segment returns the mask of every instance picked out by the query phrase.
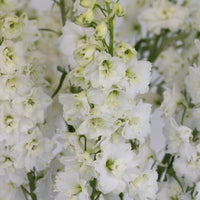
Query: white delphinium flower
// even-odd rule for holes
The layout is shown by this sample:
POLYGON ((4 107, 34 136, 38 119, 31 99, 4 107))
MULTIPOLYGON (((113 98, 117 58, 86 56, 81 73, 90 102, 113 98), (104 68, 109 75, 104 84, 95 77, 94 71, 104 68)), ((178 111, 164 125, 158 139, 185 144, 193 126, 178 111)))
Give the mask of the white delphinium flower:
MULTIPOLYGON (((76 70, 72 70, 69 74, 69 77, 70 81, 73 86, 80 87, 84 89, 88 89, 89 86, 85 82, 84 72, 85 66, 79 66, 74 69, 76 70)), ((88 84, 90 84, 89 82, 88 84)))
POLYGON ((80 141, 80 138, 76 132, 66 132, 65 130, 65 132, 58 136, 58 138, 56 138, 56 142, 57 140, 61 145, 59 150, 60 150, 62 156, 59 159, 62 164, 69 164, 69 161, 76 161, 78 156, 82 154, 85 151, 82 148, 80 141))
POLYGON ((16 168, 15 162, 16 160, 16 154, 12 146, 8 145, 7 146, 3 143, 5 142, 0 142, 1 146, 0 147, 0 179, 2 179, 6 178, 8 182, 12 182, 13 183, 17 186, 19 186, 25 182, 26 178, 26 173, 24 169, 20 168, 16 168))
POLYGON ((25 65, 25 51, 26 51, 23 47, 23 46, 22 42, 19 42, 15 43, 9 40, 5 40, 0 47, 0 72, 3 74, 10 75, 14 75, 18 71, 21 66, 25 65))
POLYGON ((88 102, 92 104, 96 107, 99 105, 99 106, 104 104, 105 103, 106 93, 100 89, 98 88, 90 88, 87 90, 87 94, 88 102))
POLYGON ((58 173, 58 174, 56 177, 55 184, 56 190, 58 193, 55 198, 57 200, 67 199, 80 200, 87 200, 91 199, 89 197, 88 185, 87 181, 81 178, 81 175, 77 167, 69 168, 71 167, 66 167, 65 171, 63 172, 58 173))
POLYGON ((184 96, 180 93, 178 87, 177 89, 176 85, 171 89, 166 89, 164 93, 163 92, 164 99, 160 107, 161 109, 162 110, 163 110, 165 115, 170 117, 173 116, 173 115, 176 111, 179 105, 182 104, 184 105, 185 103, 184 96))
POLYGON ((141 142, 143 143, 150 132, 150 121, 151 105, 149 104, 143 103, 140 101, 136 106, 131 109, 129 113, 127 113, 127 117, 125 117, 123 130, 122 131, 122 136, 127 139, 137 139, 141 142))
POLYGON ((18 16, 12 15, 8 15, 10 16, 6 16, 3 20, 1 29, 2 35, 5 39, 13 39, 19 37, 22 31, 22 23, 21 25, 20 20, 18 16))
POLYGON ((23 115, 25 116, 32 119, 35 123, 43 123, 44 121, 44 113, 47 108, 52 102, 51 98, 46 94, 43 92, 42 88, 38 88, 34 87, 35 88, 32 88, 29 94, 22 97, 18 97, 13 100, 13 105, 15 106, 16 112, 21 113, 25 114, 23 115))
POLYGON ((114 119, 106 115, 92 115, 88 117, 80 124, 80 125, 78 129, 77 128, 77 133, 81 135, 86 135, 88 138, 93 139, 97 138, 100 136, 104 137, 108 137, 112 135, 118 127, 119 126, 115 125, 115 120, 117 119, 114 119))
POLYGON ((196 104, 200 103, 200 72, 199 68, 193 67, 189 67, 189 75, 185 78, 185 82, 187 90, 190 95, 192 99, 192 103, 196 104))
POLYGON ((165 124, 164 129, 163 131, 165 136, 167 140, 168 148, 168 152, 173 153, 177 153, 175 152, 181 151, 182 148, 185 148, 185 144, 188 144, 190 141, 191 136, 192 138, 192 130, 188 127, 181 125, 180 127, 173 118, 171 118, 168 123, 165 124))
MULTIPOLYGON (((6 133, 7 134, 14 132, 18 129, 20 118, 20 116, 14 111, 13 110, 11 106, 10 107, 9 103, 3 103, 5 104, 1 104, 0 114, 1 118, 0 123, 0 129, 2 132, 2 134, 6 133)), ((12 136, 16 137, 16 134, 15 134, 12 136)))
POLYGON ((196 162, 194 161, 189 162, 186 158, 182 156, 183 157, 178 158, 174 161, 173 166, 175 170, 178 177, 184 177, 184 181, 187 185, 191 186, 195 183, 199 181, 200 177, 200 175, 199 171, 200 171, 199 163, 198 159, 196 162))
POLYGON ((184 79, 188 72, 188 70, 185 65, 185 61, 180 54, 178 54, 176 50, 174 48, 170 48, 166 50, 161 52, 157 61, 158 62, 156 62, 159 67, 158 72, 165 77, 165 80, 168 85, 168 86, 172 88, 174 84, 175 85, 180 89, 182 89, 184 86, 184 79))
POLYGON ((93 29, 89 28, 84 28, 79 26, 72 22, 69 21, 68 20, 62 30, 62 34, 60 38, 58 40, 58 48, 61 53, 65 56, 65 60, 67 56, 67 61, 71 68, 74 68, 76 63, 73 58, 72 56, 74 51, 78 48, 82 47, 84 45, 89 43, 88 38, 90 36, 93 34, 93 29))
POLYGON ((120 59, 116 57, 112 57, 108 54, 104 53, 100 53, 91 64, 87 66, 84 73, 86 80, 86 81, 90 81, 93 88, 103 87, 104 88, 108 89, 113 85, 117 85, 120 81, 125 75, 126 65, 120 59))
POLYGON ((186 184, 190 186, 194 184, 200 180, 200 176, 199 169, 200 169, 199 165, 200 155, 199 157, 200 148, 200 144, 198 139, 194 138, 191 140, 190 144, 189 144, 181 151, 180 152, 179 156, 174 162, 174 169, 176 170, 176 174, 180 177, 184 177, 184 180, 186 184))
POLYGON ((43 137, 43 136, 38 127, 34 128, 29 134, 19 137, 19 140, 14 149, 18 156, 17 155, 16 162, 16 166, 19 168, 23 168, 25 167, 27 171, 28 171, 34 168, 34 167, 38 170, 42 170, 46 168, 47 167, 54 156, 53 154, 54 144, 50 139, 43 137))
POLYGON ((56 158, 52 160, 52 161, 46 170, 45 170, 38 174, 40 178, 38 179, 36 187, 37 187, 35 191, 36 194, 38 199, 47 200, 54 200, 56 194, 54 186, 55 178, 57 174, 63 167, 62 165, 57 158, 56 158))
POLYGON ((163 200, 175 199, 179 198, 182 193, 182 190, 180 186, 174 179, 171 178, 166 182, 159 183, 159 190, 157 196, 156 200, 157 199, 158 200, 162 199, 163 200))
POLYGON ((10 77, 6 75, 0 77, 1 88, 0 89, 0 99, 3 100, 8 100, 18 97, 16 96, 21 96, 25 95, 29 92, 33 85, 33 84, 32 80, 28 77, 22 74, 21 74, 14 76, 10 76, 10 77))
POLYGON ((99 108, 101 112, 106 113, 109 115, 112 115, 117 117, 121 117, 126 110, 127 112, 134 103, 133 99, 128 96, 127 93, 122 90, 116 89, 111 89, 106 96, 105 99, 103 106, 99 108))
POLYGON ((63 103, 64 117, 65 121, 69 124, 74 126, 75 128, 79 126, 80 124, 84 119, 84 118, 88 116, 90 111, 90 106, 89 106, 85 91, 82 92, 77 94, 63 94, 59 96, 59 100, 62 105, 63 103))
POLYGON ((101 145, 102 152, 99 154, 97 154, 97 159, 93 164, 95 169, 98 173, 98 177, 97 178, 99 182, 98 188, 104 193, 111 193, 109 192, 117 193, 124 192, 126 188, 126 182, 129 176, 130 177, 137 177, 137 176, 139 172, 139 165, 138 167, 139 162, 135 155, 131 150, 131 145, 127 144, 121 142, 116 144, 113 144, 109 142, 103 142, 101 145))
POLYGON ((132 59, 132 60, 128 65, 128 67, 125 72, 125 77, 120 81, 119 86, 124 88, 129 95, 133 97, 137 96, 135 95, 138 94, 142 94, 147 92, 149 88, 148 86, 150 82, 151 72, 151 68, 152 66, 150 62, 137 60, 138 59, 132 59))
MULTIPOLYGON (((156 194, 158 189, 157 180, 157 176, 158 176, 156 172, 152 170, 150 170, 144 172, 135 178, 131 180, 129 180, 129 186, 128 184, 129 191, 128 195, 130 198, 131 200, 132 198, 135 199, 141 200, 146 199, 154 199, 156 198, 156 194)), ((125 198, 126 200, 126 197, 125 198)))
MULTIPOLYGON (((31 51, 31 55, 30 52, 27 56, 27 59, 30 60, 27 65, 22 68, 22 73, 26 76, 35 84, 32 84, 36 87, 47 87, 48 89, 49 84, 48 80, 44 79, 46 78, 45 75, 46 75, 45 72, 47 69, 46 65, 44 65, 44 63, 40 56, 37 54, 42 54, 38 51, 31 51), (41 59, 42 61, 39 60, 41 59)), ((44 91, 47 92, 47 90, 44 91)))
POLYGON ((143 10, 141 17, 142 20, 147 26, 150 31, 156 34, 159 34, 162 28, 167 28, 171 30, 171 31, 175 31, 182 26, 185 22, 185 20, 188 15, 188 9, 185 7, 180 6, 170 2, 171 1, 165 0, 159 0, 154 2, 152 6, 153 7, 149 7, 143 10))
POLYGON ((5 200, 20 200, 24 199, 24 195, 22 189, 21 190, 20 186, 15 186, 12 182, 8 181, 6 177, 2 178, 1 176, 0 178, 0 189, 1 187, 0 194, 0 199, 5 200))
POLYGON ((14 109, 9 103, 5 103, 1 105, 0 110, 0 130, 1 132, 0 137, 0 141, 4 141, 6 143, 4 144, 11 145, 16 144, 16 143, 18 140, 18 138, 22 132, 24 133, 26 132, 34 126, 34 124, 31 119, 27 118, 22 115, 18 114, 14 109))
POLYGON ((37 24, 35 20, 28 20, 28 16, 24 13, 19 17, 15 15, 9 15, 5 17, 2 21, 2 25, 1 29, 2 35, 5 39, 22 39, 23 37, 23 42, 26 47, 27 45, 27 48, 30 48, 33 43, 39 38, 40 34, 37 28, 37 24))
POLYGON ((140 15, 146 8, 152 6, 153 3, 155 3, 155 0, 147 0, 149 1, 144 0, 140 0, 134 1, 124 0, 123 3, 126 9, 126 13, 124 17, 123 16, 123 21, 121 22, 117 28, 117 32, 116 37, 120 39, 121 40, 128 42, 129 44, 133 44, 137 41, 141 39, 143 36, 143 28, 144 28, 141 24, 140 15))
POLYGON ((38 29, 36 20, 29 20, 27 15, 24 12, 20 17, 22 25, 22 31, 21 35, 20 35, 26 48, 29 49, 33 47, 34 46, 34 42, 35 42, 39 39, 40 35, 40 33, 38 29))

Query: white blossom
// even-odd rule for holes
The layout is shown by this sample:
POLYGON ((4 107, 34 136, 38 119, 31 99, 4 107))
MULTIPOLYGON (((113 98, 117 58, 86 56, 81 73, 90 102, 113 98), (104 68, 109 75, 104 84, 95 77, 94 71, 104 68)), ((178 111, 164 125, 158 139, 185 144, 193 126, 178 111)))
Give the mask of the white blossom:
POLYGON ((150 31, 156 34, 159 34, 162 28, 168 28, 172 31, 175 31, 183 25, 185 20, 188 15, 188 9, 185 7, 180 6, 172 3, 167 0, 157 0, 153 5, 153 7, 151 7, 144 9, 141 15, 142 22, 143 21, 144 21, 150 31))

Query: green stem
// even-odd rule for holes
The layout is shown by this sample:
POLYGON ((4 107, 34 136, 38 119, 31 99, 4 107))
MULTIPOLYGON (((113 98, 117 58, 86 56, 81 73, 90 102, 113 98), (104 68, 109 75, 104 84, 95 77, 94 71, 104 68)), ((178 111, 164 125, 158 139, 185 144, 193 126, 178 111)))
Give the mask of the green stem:
POLYGON ((99 190, 96 196, 95 200, 98 200, 101 194, 101 192, 99 190))
POLYGON ((67 74, 68 73, 64 70, 60 70, 62 69, 58 66, 58 71, 62 72, 61 78, 60 79, 59 84, 57 88, 51 97, 53 97, 51 98, 55 97, 62 87, 64 81, 67 74))
POLYGON ((156 163, 156 160, 154 160, 153 165, 152 163, 151 170, 152 170, 156 163))
MULTIPOLYGON (((158 165, 157 169, 158 177, 157 181, 159 182, 161 179, 163 175, 166 171, 166 167, 160 166, 158 165)), ((168 164, 169 164, 171 160, 172 156, 171 154, 166 153, 163 158, 162 160, 162 164, 165 164, 163 165, 168 164)))
MULTIPOLYGON (((109 38, 110 39, 109 43, 109 47, 108 52, 111 53, 109 54, 113 56, 113 52, 114 38, 114 16, 111 16, 108 21, 109 38)), ((112 9, 110 9, 110 7, 109 3, 106 3, 107 11, 108 9, 108 14, 110 15, 112 11, 112 9)))
POLYGON ((30 193, 31 199, 33 200, 37 200, 37 197, 35 193, 30 193))
POLYGON ((184 193, 184 191, 183 187, 180 181, 177 177, 175 173, 173 177, 174 177, 174 178, 177 182, 181 188, 184 193))
POLYGON ((21 188, 23 192, 25 199, 28 200, 27 194, 29 194, 30 196, 30 194, 22 184, 21 187, 21 188))
POLYGON ((102 40, 103 44, 107 47, 107 50, 109 48, 108 44, 107 44, 105 39, 102 40))
POLYGON ((59 37, 60 35, 60 33, 54 30, 46 28, 39 28, 40 31, 46 31, 54 33, 58 35, 59 37))
POLYGON ((104 16, 105 18, 106 16, 106 15, 104 11, 105 11, 100 5, 96 4, 95 7, 99 8, 100 12, 101 11, 104 16))
POLYGON ((155 39, 154 44, 150 49, 150 53, 148 59, 149 61, 153 63, 153 62, 157 57, 159 55, 156 55, 160 52, 157 51, 157 45, 159 40, 159 36, 156 36, 155 39))
POLYGON ((66 21, 66 16, 65 5, 65 1, 64 0, 60 0, 60 1, 59 5, 61 14, 62 22, 63 27, 64 26, 66 21))
POLYGON ((36 183, 35 170, 32 171, 31 170, 28 174, 27 172, 28 181, 29 179, 29 184, 30 192, 22 185, 21 184, 21 188, 23 192, 25 199, 27 200, 29 199, 27 195, 28 194, 31 198, 31 200, 37 200, 37 197, 35 193, 34 192, 36 188, 36 183))
POLYGON ((181 125, 183 125, 185 115, 187 107, 182 103, 181 104, 183 107, 184 108, 181 120, 181 125))
POLYGON ((4 40, 4 37, 3 36, 0 40, 0 44, 1 46, 4 40))
POLYGON ((97 151, 94 155, 94 160, 96 160, 96 157, 98 153, 101 153, 101 150, 97 151))

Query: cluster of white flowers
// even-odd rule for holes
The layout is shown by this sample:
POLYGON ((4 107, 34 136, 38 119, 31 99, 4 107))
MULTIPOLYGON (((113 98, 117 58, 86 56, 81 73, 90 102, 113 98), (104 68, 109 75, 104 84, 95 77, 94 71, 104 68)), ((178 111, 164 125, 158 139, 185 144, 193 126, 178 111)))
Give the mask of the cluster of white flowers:
POLYGON ((0 162, 0 200, 137 200, 200 200, 200 39, 200 3, 196 0, 128 0, 124 1, 114 0, 53 0, 51 9, 46 11, 40 16, 30 5, 30 1, 18 0, 2 0, 0 4, 0 162), (164 124, 163 133, 165 140, 165 145, 162 150, 163 156, 162 160, 150 147, 151 133, 151 111, 158 108, 161 110, 164 124))
POLYGON ((141 99, 136 98, 139 94, 143 94, 148 91, 148 85, 150 81, 151 69, 151 64, 146 61, 141 61, 137 59, 137 53, 133 47, 127 43, 123 42, 112 44, 112 35, 107 36, 108 31, 111 35, 113 30, 109 30, 109 24, 113 23, 114 15, 120 16, 124 15, 123 7, 118 3, 110 1, 103 1, 99 2, 91 1, 80 1, 81 6, 86 7, 83 13, 79 13, 74 22, 68 20, 63 28, 62 34, 58 41, 58 48, 68 61, 72 69, 69 75, 69 80, 71 87, 71 91, 59 95, 59 101, 63 106, 64 118, 68 125, 73 127, 73 131, 64 133, 61 137, 63 145, 63 149, 61 153, 60 160, 64 165, 64 169, 56 177, 56 200, 67 199, 106 199, 119 199, 123 197, 125 199, 155 199, 157 190, 157 173, 153 170, 147 168, 148 161, 153 154, 149 146, 150 121, 151 105, 147 103, 143 103, 141 99), (107 17, 97 12, 98 7, 94 7, 95 5, 102 6, 99 8, 108 13, 107 17), (97 17, 98 22, 93 28, 89 26, 92 22, 96 22, 97 17), (105 47, 104 43, 109 43, 105 47))
POLYGON ((124 31, 119 28, 118 33, 119 38, 125 38, 135 46, 140 58, 147 59, 153 63, 153 72, 156 76, 155 80, 151 82, 151 92, 142 96, 143 98, 154 105, 154 108, 159 106, 163 113, 164 126, 163 131, 166 141, 165 154, 162 161, 162 164, 158 164, 157 168, 159 185, 159 191, 157 195, 157 200, 164 199, 199 199, 199 180, 200 182, 199 169, 200 165, 199 160, 199 147, 200 143, 199 138, 200 128, 199 124, 200 82, 200 68, 199 70, 200 60, 199 23, 200 2, 196 0, 186 1, 188 0, 157 0, 151 1, 139 0, 132 3, 127 0, 129 11, 128 16, 124 19, 123 23, 124 31))
POLYGON ((28 15, 18 8, 20 1, 0 1, 0 29, 1 33, 0 52, 0 81, 1 85, 0 90, 0 189, 0 199, 6 200, 17 199, 24 199, 23 188, 29 184, 30 174, 39 171, 46 169, 51 161, 54 157, 53 151, 56 146, 48 133, 43 131, 46 121, 46 112, 48 107, 52 104, 52 100, 50 96, 45 93, 45 86, 48 84, 44 76, 44 66, 37 55, 39 53, 36 47, 36 43, 40 37, 40 33, 37 27, 36 20, 29 20, 28 15))

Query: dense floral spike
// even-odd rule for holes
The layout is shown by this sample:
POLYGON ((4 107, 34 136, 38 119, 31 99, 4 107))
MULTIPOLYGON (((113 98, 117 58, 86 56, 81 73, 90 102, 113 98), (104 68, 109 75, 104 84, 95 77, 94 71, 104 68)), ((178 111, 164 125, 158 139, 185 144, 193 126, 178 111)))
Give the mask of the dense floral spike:
POLYGON ((61 153, 60 160, 64 165, 64 171, 57 173, 55 187, 57 192, 56 199, 110 199, 119 199, 122 195, 126 199, 155 199, 157 190, 157 173, 153 170, 148 170, 147 164, 150 158, 153 154, 149 147, 150 119, 151 105, 143 102, 137 95, 147 93, 151 74, 151 63, 146 61, 137 60, 137 53, 133 46, 124 42, 114 43, 114 23, 115 15, 120 17, 124 15, 124 10, 121 4, 111 1, 94 1, 94 4, 88 8, 87 4, 90 1, 81 1, 80 5, 87 8, 77 15, 75 22, 68 20, 65 24, 62 34, 58 41, 58 48, 66 58, 73 69, 68 75, 71 86, 71 93, 64 93, 59 95, 59 100, 63 107, 63 116, 68 125, 73 126, 71 133, 67 132, 60 136, 59 141, 62 140, 63 148, 61 153), (70 61, 72 53, 75 57, 70 61), (72 180, 72 175, 77 178, 72 180))
POLYGON ((52 136, 47 132, 45 132, 43 127, 46 122, 46 113, 48 108, 52 104, 52 100, 50 96, 46 94, 45 88, 46 82, 44 75, 44 65, 37 55, 41 53, 36 48, 36 43, 40 37, 40 33, 37 27, 36 20, 30 20, 27 15, 20 6, 20 1, 0 1, 0 13, 1 17, 0 22, 1 39, 0 50, 0 80, 1 84, 0 99, 0 141, 1 145, 0 156, 0 199, 19 199, 21 200, 28 196, 34 196, 34 189, 27 186, 35 183, 33 179, 39 171, 47 169, 51 161, 55 155, 54 150, 56 147, 55 141, 52 140, 52 136))

